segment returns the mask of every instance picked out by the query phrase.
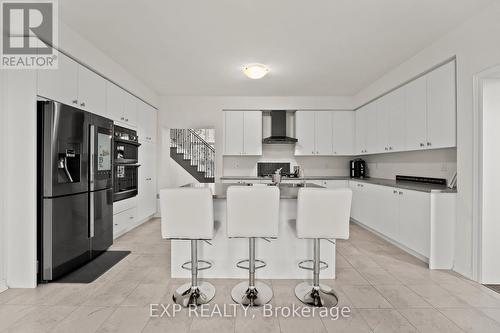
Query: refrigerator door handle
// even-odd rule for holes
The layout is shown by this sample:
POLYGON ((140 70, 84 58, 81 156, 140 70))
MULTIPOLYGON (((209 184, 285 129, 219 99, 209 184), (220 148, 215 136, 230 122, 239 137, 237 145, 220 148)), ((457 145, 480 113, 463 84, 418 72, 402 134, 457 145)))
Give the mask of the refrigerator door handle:
POLYGON ((94 192, 90 192, 89 203, 90 210, 89 215, 89 238, 93 238, 94 236, 95 223, 94 208, 94 192))
POLYGON ((94 171, 95 165, 95 127, 94 125, 90 125, 90 180, 89 178, 90 186, 90 190, 92 191, 94 190, 95 170, 94 171))

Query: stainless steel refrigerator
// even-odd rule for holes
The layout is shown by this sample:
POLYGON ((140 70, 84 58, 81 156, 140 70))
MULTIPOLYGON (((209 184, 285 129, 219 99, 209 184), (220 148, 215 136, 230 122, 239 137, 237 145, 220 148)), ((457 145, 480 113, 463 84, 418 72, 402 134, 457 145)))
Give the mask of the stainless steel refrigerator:
POLYGON ((37 101, 38 132, 38 224, 38 281, 52 281, 83 265, 107 249, 113 242, 113 214, 112 157, 113 121, 73 107, 52 101, 37 101))

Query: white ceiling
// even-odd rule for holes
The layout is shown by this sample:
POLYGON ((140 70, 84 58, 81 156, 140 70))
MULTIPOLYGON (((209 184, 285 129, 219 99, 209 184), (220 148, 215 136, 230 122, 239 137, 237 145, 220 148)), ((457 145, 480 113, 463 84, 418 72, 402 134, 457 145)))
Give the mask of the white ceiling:
POLYGON ((113 0, 59 0, 62 20, 124 67, 162 95, 277 95, 319 96, 352 95, 432 42, 486 6, 491 0, 248 0, 153 0, 135 1, 113 0), (251 62, 261 62, 271 67, 271 73, 262 80, 250 80, 241 73, 241 66, 251 62))

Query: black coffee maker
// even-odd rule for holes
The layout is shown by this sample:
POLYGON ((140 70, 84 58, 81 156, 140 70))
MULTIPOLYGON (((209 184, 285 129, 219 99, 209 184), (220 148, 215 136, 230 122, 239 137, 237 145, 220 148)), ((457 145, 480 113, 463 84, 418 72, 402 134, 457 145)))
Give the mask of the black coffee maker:
POLYGON ((359 159, 355 159, 350 161, 350 177, 353 178, 365 178, 367 173, 366 164, 365 160, 359 159))

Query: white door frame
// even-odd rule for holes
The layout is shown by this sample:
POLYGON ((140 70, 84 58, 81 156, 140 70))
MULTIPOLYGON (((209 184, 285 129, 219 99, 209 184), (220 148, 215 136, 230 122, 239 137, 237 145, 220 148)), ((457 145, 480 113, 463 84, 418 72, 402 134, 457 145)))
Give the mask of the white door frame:
POLYGON ((483 177, 482 173, 483 163, 483 114, 482 99, 483 95, 482 88, 484 79, 500 79, 500 64, 473 75, 473 116, 474 120, 473 165, 473 233, 472 238, 473 242, 472 267, 472 279, 481 283, 482 279, 481 273, 482 271, 481 263, 482 265, 482 218, 483 214, 482 210, 483 200, 482 196, 483 190, 483 177))

